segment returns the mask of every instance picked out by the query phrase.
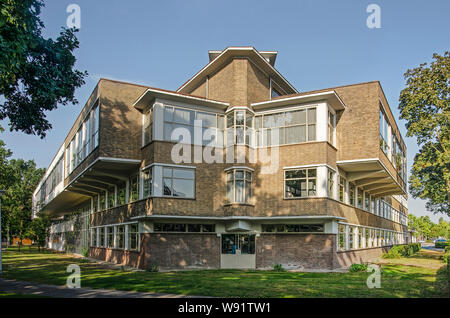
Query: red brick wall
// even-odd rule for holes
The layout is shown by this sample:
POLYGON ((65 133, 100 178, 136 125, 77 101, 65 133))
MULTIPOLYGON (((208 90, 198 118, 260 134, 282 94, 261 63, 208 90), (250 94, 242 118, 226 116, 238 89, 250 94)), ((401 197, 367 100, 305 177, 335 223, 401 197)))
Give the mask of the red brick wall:
POLYGON ((164 233, 148 233, 141 236, 141 250, 143 251, 145 260, 145 266, 152 264, 156 264, 162 269, 180 269, 201 268, 205 269, 210 268, 220 268, 220 238, 216 234, 164 233))
POLYGON ((256 267, 262 269, 272 268, 276 264, 280 264, 287 269, 333 269, 333 261, 336 244, 334 234, 261 234, 256 240, 256 267))
POLYGON ((136 268, 144 268, 144 262, 143 253, 133 251, 121 250, 117 249, 94 247, 90 247, 90 257, 101 260, 117 264, 124 265, 136 268))

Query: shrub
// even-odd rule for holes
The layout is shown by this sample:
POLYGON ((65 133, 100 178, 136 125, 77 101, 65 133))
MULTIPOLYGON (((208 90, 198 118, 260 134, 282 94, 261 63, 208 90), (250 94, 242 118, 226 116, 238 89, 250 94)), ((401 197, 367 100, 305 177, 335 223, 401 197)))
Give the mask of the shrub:
POLYGON ((355 263, 351 265, 349 269, 350 272, 363 272, 367 271, 368 265, 367 263, 357 264, 359 263, 355 263))
POLYGON ((277 263, 276 265, 275 263, 273 270, 279 272, 284 272, 285 270, 282 265, 277 263))
POLYGON ((81 255, 84 257, 88 257, 89 255, 89 249, 87 248, 82 248, 81 251, 81 255))
POLYGON ((445 248, 450 246, 450 242, 435 242, 435 248, 445 248))
POLYGON ((155 264, 149 264, 147 267, 147 272, 159 272, 159 265, 155 264))
POLYGON ((413 255, 419 251, 421 247, 420 243, 411 243, 407 245, 397 245, 391 248, 388 252, 383 254, 381 258, 393 258, 408 257, 413 255))

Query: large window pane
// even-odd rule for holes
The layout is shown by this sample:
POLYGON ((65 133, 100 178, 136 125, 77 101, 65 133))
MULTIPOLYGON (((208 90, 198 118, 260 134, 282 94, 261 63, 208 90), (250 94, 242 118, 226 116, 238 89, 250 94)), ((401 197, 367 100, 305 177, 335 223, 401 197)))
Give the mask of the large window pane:
POLYGON ((173 179, 173 196, 180 197, 194 197, 194 184, 193 180, 177 179, 173 179))

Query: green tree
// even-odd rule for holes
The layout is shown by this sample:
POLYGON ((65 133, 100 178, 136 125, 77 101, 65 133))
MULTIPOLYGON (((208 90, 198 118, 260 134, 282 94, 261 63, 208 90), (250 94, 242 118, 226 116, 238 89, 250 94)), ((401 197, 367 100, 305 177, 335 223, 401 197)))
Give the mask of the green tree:
POLYGON ((44 247, 49 236, 50 226, 51 223, 49 218, 44 215, 38 215, 38 217, 33 219, 29 225, 26 236, 32 240, 37 243, 39 252, 43 246, 44 247))
POLYGON ((425 63, 416 68, 408 70, 405 74, 406 88, 401 91, 399 101, 400 117, 406 120, 407 136, 415 136, 420 148, 414 159, 409 182, 411 195, 427 200, 426 208, 435 213, 444 213, 450 216, 450 133, 450 52, 446 52, 443 56, 436 54, 432 55, 434 60, 429 66, 425 63))
POLYGON ((42 38, 42 31, 44 25, 39 16, 44 4, 42 0, 8 0, 0 2, 0 120, 8 118, 10 130, 22 131, 28 134, 36 134, 43 138, 52 126, 46 118, 45 112, 56 109, 58 104, 66 105, 70 103, 74 104, 78 102, 74 97, 75 89, 85 84, 84 77, 88 74, 74 69, 76 59, 72 53, 80 45, 75 35, 78 30, 63 28, 56 40, 42 38))

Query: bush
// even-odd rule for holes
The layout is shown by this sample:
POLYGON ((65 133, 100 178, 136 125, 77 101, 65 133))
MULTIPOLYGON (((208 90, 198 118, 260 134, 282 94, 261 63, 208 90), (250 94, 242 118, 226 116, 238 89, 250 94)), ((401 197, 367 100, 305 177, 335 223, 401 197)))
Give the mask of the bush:
POLYGON ((159 272, 159 265, 155 264, 149 264, 147 267, 147 272, 159 272))
POLYGON ((349 269, 350 272, 363 272, 367 271, 368 265, 367 263, 357 264, 359 263, 355 263, 351 265, 349 269))
POLYGON ((275 264, 273 270, 279 272, 284 272, 285 270, 281 264, 275 264))
POLYGON ((81 255, 84 257, 88 257, 89 255, 89 249, 87 248, 82 248, 81 251, 81 255))
POLYGON ((435 242, 435 248, 446 248, 450 246, 450 242, 435 242))
POLYGON ((388 252, 383 254, 382 257, 386 259, 393 258, 408 257, 413 255, 419 251, 421 247, 420 243, 409 243, 411 244, 403 245, 397 245, 392 247, 388 252))

